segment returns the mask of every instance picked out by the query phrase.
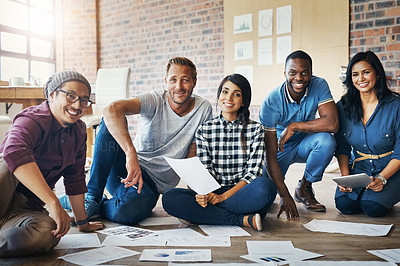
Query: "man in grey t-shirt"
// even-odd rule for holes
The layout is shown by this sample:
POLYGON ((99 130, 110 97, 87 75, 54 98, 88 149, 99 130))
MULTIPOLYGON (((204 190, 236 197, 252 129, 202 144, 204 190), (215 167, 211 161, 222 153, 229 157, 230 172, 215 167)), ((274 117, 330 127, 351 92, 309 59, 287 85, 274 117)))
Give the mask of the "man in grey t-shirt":
MULTIPOLYGON (((149 216, 157 201, 160 194, 178 184, 179 178, 162 157, 181 158, 196 156, 194 134, 198 126, 211 118, 212 114, 211 104, 197 95, 192 95, 197 79, 196 67, 189 59, 182 57, 176 57, 169 60, 166 69, 166 90, 139 94, 131 99, 115 101, 109 105, 103 110, 104 120, 101 124, 96 139, 93 159, 85 202, 85 207, 89 217, 95 218, 98 214, 102 217, 115 222, 131 225, 139 222, 149 216), (133 143, 128 130, 126 115, 140 114, 139 130, 133 143), (102 199, 105 187, 112 196, 112 199, 102 199)), ((68 208, 64 202, 60 199, 64 207, 68 208)))

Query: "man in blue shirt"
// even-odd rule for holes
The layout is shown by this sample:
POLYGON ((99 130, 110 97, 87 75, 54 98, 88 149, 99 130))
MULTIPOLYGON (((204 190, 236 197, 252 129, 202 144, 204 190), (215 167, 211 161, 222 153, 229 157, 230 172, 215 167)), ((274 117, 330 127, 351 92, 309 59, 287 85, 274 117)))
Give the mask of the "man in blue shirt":
POLYGON ((305 171, 295 191, 294 199, 298 202, 302 202, 311 211, 326 211, 325 206, 319 203, 315 198, 311 184, 321 180, 324 170, 331 160, 335 149, 336 143, 331 133, 337 132, 339 125, 337 109, 327 82, 323 79, 312 75, 312 58, 303 51, 299 50, 291 53, 286 59, 284 75, 286 80, 282 85, 272 91, 270 95, 265 98, 260 110, 260 121, 265 129, 266 151, 266 168, 263 175, 268 176, 275 182, 280 196, 280 208, 277 217, 285 210, 288 220, 298 220, 299 216, 296 206, 284 182, 284 177, 290 165, 294 163, 306 163, 305 171), (315 117, 318 110, 319 118, 315 117))

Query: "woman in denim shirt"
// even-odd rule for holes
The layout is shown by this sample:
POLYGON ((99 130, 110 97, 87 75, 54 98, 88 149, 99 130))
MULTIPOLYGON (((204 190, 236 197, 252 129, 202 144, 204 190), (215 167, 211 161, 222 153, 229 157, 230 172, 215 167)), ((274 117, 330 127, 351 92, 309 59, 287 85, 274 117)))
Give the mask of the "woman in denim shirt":
POLYGON ((360 173, 367 173, 371 178, 372 182, 365 188, 349 188, 338 186, 336 190, 335 201, 337 209, 346 214, 353 214, 362 212, 371 217, 378 217, 385 216, 395 204, 400 201, 400 107, 400 99, 398 94, 391 91, 387 85, 385 72, 379 59, 372 51, 358 53, 352 58, 347 68, 346 78, 344 82, 347 88, 347 92, 342 97, 338 104, 340 123, 340 130, 335 136, 337 143, 336 156, 338 160, 342 176, 360 173))

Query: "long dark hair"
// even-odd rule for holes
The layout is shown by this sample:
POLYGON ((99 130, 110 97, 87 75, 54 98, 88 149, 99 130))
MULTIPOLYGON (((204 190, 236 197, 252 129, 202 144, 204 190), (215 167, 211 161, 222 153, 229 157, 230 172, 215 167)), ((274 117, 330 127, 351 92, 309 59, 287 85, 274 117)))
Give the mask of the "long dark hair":
POLYGON ((380 101, 386 96, 393 94, 398 95, 391 91, 388 84, 386 80, 386 75, 382 64, 376 54, 370 51, 360 52, 353 56, 349 63, 347 67, 346 77, 343 83, 347 89, 346 93, 341 97, 345 114, 349 118, 353 120, 359 120, 364 116, 361 102, 360 93, 356 88, 353 83, 352 78, 352 69, 355 64, 361 61, 367 62, 372 66, 376 73, 376 78, 377 78, 374 90, 377 97, 378 101, 380 101))
POLYGON ((245 77, 236 73, 231 75, 226 76, 221 82, 218 88, 217 93, 217 99, 219 99, 224 84, 228 81, 230 81, 241 89, 242 101, 242 105, 240 109, 239 107, 238 114, 238 120, 243 126, 241 133, 241 144, 244 151, 246 150, 246 140, 244 135, 244 131, 246 128, 249 122, 250 113, 249 108, 251 101, 251 96, 252 96, 250 83, 248 81, 245 77))

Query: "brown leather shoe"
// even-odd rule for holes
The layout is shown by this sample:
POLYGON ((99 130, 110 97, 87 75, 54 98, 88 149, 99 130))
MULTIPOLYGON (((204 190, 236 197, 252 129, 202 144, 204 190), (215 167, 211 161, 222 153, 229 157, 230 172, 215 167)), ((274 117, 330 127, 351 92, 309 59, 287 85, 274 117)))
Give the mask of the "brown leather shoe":
POLYGON ((325 206, 321 204, 316 200, 313 189, 312 189, 311 185, 308 186, 304 185, 304 183, 300 181, 298 185, 295 190, 294 196, 294 200, 300 203, 300 202, 304 204, 306 208, 312 211, 318 212, 322 212, 326 211, 326 210, 325 206))

